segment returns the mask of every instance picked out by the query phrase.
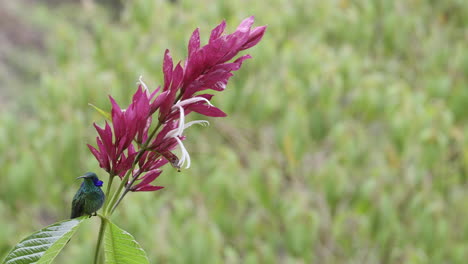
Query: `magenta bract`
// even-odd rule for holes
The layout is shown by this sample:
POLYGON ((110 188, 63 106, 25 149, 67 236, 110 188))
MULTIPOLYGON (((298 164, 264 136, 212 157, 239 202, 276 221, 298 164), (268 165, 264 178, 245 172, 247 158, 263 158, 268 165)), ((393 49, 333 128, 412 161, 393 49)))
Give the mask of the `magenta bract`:
POLYGON ((175 67, 169 50, 165 51, 163 63, 164 85, 151 92, 141 80, 130 104, 127 109, 122 109, 111 96, 110 99, 112 106, 111 114, 112 124, 106 122, 104 128, 94 125, 99 135, 96 140, 97 148, 88 145, 89 149, 96 158, 102 168, 112 175, 117 175, 123 178, 127 173, 131 173, 131 179, 126 186, 132 191, 155 191, 164 187, 151 185, 153 181, 162 173, 161 167, 168 163, 179 170, 185 163, 187 169, 190 165, 190 156, 183 144, 185 138, 183 134, 184 130, 194 124, 208 124, 208 121, 200 120, 185 122, 185 116, 192 112, 213 117, 222 117, 227 116, 224 112, 210 103, 213 95, 208 93, 200 94, 200 92, 208 90, 221 91, 225 89, 229 79, 242 65, 245 60, 251 58, 250 55, 241 56, 230 62, 239 52, 254 46, 261 40, 266 30, 266 26, 252 28, 255 17, 251 16, 242 21, 233 34, 223 35, 226 25, 225 20, 212 30, 208 43, 200 47, 200 34, 197 28, 193 33, 188 44, 188 57, 183 64, 177 63, 175 67), (180 158, 172 152, 176 147, 180 147, 181 153, 180 158), (158 124, 153 124, 153 115, 158 111, 158 124), (151 133, 155 128, 159 128, 156 134, 151 133))

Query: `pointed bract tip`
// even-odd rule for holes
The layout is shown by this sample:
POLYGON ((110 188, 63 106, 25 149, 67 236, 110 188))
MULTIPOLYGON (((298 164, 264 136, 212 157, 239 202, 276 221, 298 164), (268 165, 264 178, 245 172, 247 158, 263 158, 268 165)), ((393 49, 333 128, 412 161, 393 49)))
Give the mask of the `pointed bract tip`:
POLYGON ((239 25, 237 28, 238 31, 247 31, 251 29, 249 28, 253 25, 255 18, 254 20, 254 16, 250 16, 250 17, 245 18, 239 25))

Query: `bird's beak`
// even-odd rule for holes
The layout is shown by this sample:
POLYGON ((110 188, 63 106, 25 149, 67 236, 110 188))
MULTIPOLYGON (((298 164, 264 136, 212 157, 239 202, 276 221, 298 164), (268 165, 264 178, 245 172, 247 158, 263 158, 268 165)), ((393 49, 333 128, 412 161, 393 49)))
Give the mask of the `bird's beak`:
POLYGON ((82 176, 76 178, 76 179, 85 178, 88 176, 84 175, 82 176))

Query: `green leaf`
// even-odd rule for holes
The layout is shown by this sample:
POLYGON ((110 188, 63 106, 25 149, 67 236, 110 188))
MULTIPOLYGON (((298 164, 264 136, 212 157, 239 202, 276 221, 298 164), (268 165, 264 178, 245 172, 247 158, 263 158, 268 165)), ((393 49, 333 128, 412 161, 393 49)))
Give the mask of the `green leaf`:
POLYGON ((110 113, 105 111, 90 103, 87 104, 92 107, 103 116, 104 116, 107 120, 112 121, 112 118, 110 113))
POLYGON ((117 226, 108 220, 104 236, 105 250, 105 254, 106 264, 149 264, 149 261, 147 257, 146 253, 129 233, 121 229, 117 226))
POLYGON ((44 228, 26 238, 16 245, 11 252, 10 252, 2 263, 5 264, 27 264, 31 263, 42 264, 46 264, 51 263, 53 259, 57 256, 64 247, 69 239, 73 236, 79 226, 86 217, 77 218, 63 221, 51 225, 44 228))

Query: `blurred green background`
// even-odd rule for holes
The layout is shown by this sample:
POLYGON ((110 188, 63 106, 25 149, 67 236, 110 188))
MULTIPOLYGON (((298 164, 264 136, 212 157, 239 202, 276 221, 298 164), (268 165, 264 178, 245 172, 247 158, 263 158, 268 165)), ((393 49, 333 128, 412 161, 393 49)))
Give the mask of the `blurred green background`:
MULTIPOLYGON (((176 61, 185 59, 188 37, 197 26, 201 28, 202 42, 206 43, 211 29, 225 18, 231 33, 244 17, 256 15, 256 26, 267 24, 268 29, 262 43, 247 52, 253 56, 231 80, 227 90, 215 96, 213 103, 230 115, 223 119, 210 119, 211 127, 195 127, 187 131, 186 145, 192 157, 192 168, 178 173, 168 166, 157 183, 167 187, 159 192, 133 194, 127 197, 113 219, 121 227, 132 233, 149 255, 151 263, 466 263, 468 256, 468 2, 461 0, 434 1, 412 0, 315 1, 311 0, 227 1, 140 0, 130 1, 69 1, 0 0, 0 259, 28 233, 69 216, 71 200, 79 184, 74 178, 89 170, 105 176, 86 146, 97 136, 91 123, 104 121, 87 103, 110 109, 107 94, 111 94, 122 104, 128 104, 140 74, 152 89, 162 83, 162 55, 168 47, 176 61)), ((99 221, 95 218, 80 229, 79 233, 60 255, 55 263, 91 263, 99 221)))

